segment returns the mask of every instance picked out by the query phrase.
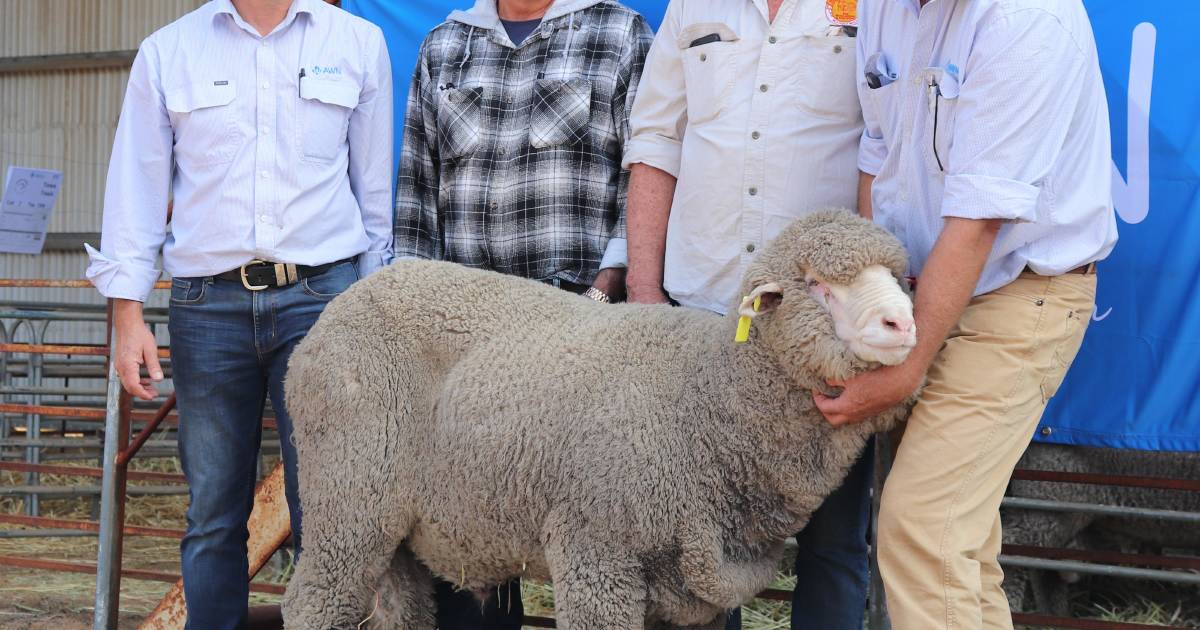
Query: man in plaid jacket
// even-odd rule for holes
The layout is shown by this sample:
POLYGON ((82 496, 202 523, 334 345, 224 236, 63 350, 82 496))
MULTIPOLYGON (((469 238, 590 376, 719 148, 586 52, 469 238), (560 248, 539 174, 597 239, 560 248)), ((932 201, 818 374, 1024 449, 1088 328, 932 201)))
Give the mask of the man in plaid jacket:
MULTIPOLYGON (((478 0, 470 11, 455 11, 427 36, 421 47, 408 98, 396 196, 395 257, 442 259, 537 280, 605 302, 623 297, 626 260, 625 213, 628 173, 621 165, 635 91, 653 35, 643 18, 614 0, 478 0)), ((440 582, 437 587, 439 628, 521 628, 522 613, 518 580, 491 592, 482 608, 472 595, 440 582)))
POLYGON ((614 0, 479 0, 470 11, 455 11, 423 41, 409 94, 397 190, 395 234, 397 257, 443 259, 542 281, 604 301, 624 294, 626 172, 620 162, 629 133, 629 114, 652 32, 640 16, 614 0))

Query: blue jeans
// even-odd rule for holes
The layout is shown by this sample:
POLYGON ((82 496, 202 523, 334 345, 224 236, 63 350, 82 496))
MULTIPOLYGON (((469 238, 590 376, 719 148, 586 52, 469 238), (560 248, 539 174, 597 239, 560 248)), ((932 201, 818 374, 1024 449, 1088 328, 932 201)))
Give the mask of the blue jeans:
POLYGON ((261 436, 261 418, 265 400, 269 395, 277 420, 285 469, 285 487, 295 547, 300 550, 301 529, 296 472, 296 453, 291 441, 291 422, 284 405, 283 382, 290 353, 319 317, 325 305, 359 278, 354 264, 347 262, 291 286, 251 292, 238 283, 214 278, 175 278, 172 283, 169 317, 173 376, 180 418, 179 445, 181 464, 190 488, 186 534, 181 545, 182 569, 188 614, 187 627, 192 630, 245 629, 248 603, 247 521, 252 508, 261 436))
MULTIPOLYGON (((862 630, 868 590, 869 555, 867 533, 870 516, 870 490, 873 478, 874 442, 872 438, 861 457, 852 467, 842 485, 823 502, 804 529, 796 535, 798 547, 795 565, 797 583, 792 597, 791 630, 862 630)), ((741 628, 740 608, 730 615, 725 629, 736 630, 741 628)))

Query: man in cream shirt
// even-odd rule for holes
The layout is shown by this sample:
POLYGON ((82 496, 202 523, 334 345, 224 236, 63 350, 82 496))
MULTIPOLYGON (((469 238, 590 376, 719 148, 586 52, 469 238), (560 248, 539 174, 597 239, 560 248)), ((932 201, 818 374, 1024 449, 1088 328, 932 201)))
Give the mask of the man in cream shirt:
MULTIPOLYGON (((840 0, 672 0, 650 52, 631 119, 631 137, 623 162, 632 169, 626 223, 629 251, 628 296, 633 302, 664 303, 671 299, 684 306, 725 313, 733 301, 743 271, 759 250, 795 219, 814 210, 832 206, 855 208, 858 181, 857 148, 863 125, 855 84, 855 2, 840 0)), ((871 469, 869 452, 797 537, 799 547, 792 627, 826 630, 861 629, 867 582, 866 530, 871 469)), ((739 627, 736 613, 729 626, 739 627)))

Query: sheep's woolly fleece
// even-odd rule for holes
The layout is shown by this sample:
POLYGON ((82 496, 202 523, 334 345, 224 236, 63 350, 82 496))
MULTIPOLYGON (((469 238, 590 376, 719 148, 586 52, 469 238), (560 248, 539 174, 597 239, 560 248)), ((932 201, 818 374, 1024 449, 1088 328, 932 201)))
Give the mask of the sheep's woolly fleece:
POLYGON ((433 629, 431 573, 480 594, 515 575, 554 580, 559 629, 720 628, 724 610, 740 604, 771 582, 786 537, 799 530, 860 454, 869 436, 907 414, 906 404, 857 426, 832 429, 813 407, 810 389, 870 367, 849 354, 824 310, 806 291, 806 269, 833 281, 849 281, 866 265, 883 264, 898 277, 904 270, 903 249, 885 231, 844 211, 826 211, 801 220, 770 245, 747 273, 746 286, 775 281, 783 298, 755 319, 749 343, 733 344, 736 318, 665 306, 603 305, 535 282, 440 262, 399 262, 365 279, 333 301, 292 358, 286 388, 299 456, 300 493, 305 521, 304 554, 284 601, 285 622, 290 629, 352 628, 369 615, 380 628, 433 629))

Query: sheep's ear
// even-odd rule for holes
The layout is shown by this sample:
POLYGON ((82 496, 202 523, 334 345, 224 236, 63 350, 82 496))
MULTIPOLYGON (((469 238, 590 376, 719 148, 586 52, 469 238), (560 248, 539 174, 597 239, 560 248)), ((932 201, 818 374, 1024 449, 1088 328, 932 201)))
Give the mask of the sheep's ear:
POLYGON ((744 297, 738 308, 739 316, 753 318, 774 309, 782 299, 782 290, 779 284, 771 282, 756 286, 749 295, 744 297), (759 307, 756 311, 754 305, 756 298, 760 300, 759 307))

